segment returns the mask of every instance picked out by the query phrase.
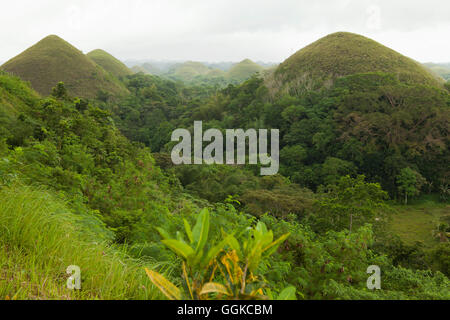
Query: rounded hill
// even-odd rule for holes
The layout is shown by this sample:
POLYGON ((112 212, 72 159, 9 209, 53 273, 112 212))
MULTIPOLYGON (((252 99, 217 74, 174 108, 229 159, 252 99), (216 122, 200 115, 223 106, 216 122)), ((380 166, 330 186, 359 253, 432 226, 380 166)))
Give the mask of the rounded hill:
POLYGON ((418 83, 434 85, 441 85, 442 80, 429 72, 419 63, 375 41, 361 35, 345 32, 337 32, 324 37, 298 51, 282 63, 276 70, 274 75, 277 82, 284 86, 288 84, 292 86, 304 86, 310 89, 315 89, 340 77, 359 73, 380 72, 395 74, 401 81, 409 83, 418 83))
POLYGON ((114 76, 118 78, 133 74, 133 72, 123 63, 110 54, 101 49, 97 49, 88 53, 87 56, 100 66, 106 71, 111 73, 114 76))
POLYGON ((167 74, 168 76, 172 76, 174 78, 183 80, 188 81, 198 76, 205 76, 212 70, 201 62, 187 61, 183 63, 177 64, 171 68, 167 74))
POLYGON ((247 80, 249 78, 253 75, 258 72, 262 72, 265 68, 261 66, 254 62, 249 59, 246 59, 234 65, 228 72, 228 78, 232 80, 241 81, 247 80))
POLYGON ((19 77, 23 80, 30 82, 32 87, 38 92, 43 95, 47 95, 51 93, 52 88, 60 81, 64 82, 67 89, 70 95, 88 98, 95 98, 100 91, 108 92, 113 95, 125 94, 128 90, 114 77, 72 45, 55 35, 51 35, 43 39, 17 56, 6 62, 0 68, 19 77))

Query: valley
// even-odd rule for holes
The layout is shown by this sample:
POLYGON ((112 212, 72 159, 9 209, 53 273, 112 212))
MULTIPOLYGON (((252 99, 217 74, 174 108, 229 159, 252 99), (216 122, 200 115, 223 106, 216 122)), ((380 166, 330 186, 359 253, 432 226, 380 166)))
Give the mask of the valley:
MULTIPOLYGON (((188 61, 168 65, 143 62, 124 63, 100 48, 86 54, 57 35, 49 35, 0 66, 0 299, 119 299, 128 300, 179 299, 384 300, 450 299, 450 149, 450 85, 443 71, 430 64, 423 65, 367 37, 349 32, 336 32, 320 38, 286 58, 281 64, 257 63, 247 58, 239 62, 210 64, 188 61), (203 133, 215 128, 214 158, 225 154, 226 131, 232 129, 248 132, 279 132, 279 159, 276 163, 252 161, 251 155, 204 164, 202 151, 212 142, 212 136, 205 140, 203 133), (180 127, 188 138, 183 144, 189 162, 173 161, 172 151, 178 142, 171 138, 180 127), (67 289, 65 269, 72 264, 80 267, 83 291, 67 289), (366 285, 368 266, 380 266, 384 290, 370 290, 366 285), (267 164, 279 166, 275 173, 260 175, 267 164)), ((241 149, 251 148, 244 138, 240 142, 241 149)))

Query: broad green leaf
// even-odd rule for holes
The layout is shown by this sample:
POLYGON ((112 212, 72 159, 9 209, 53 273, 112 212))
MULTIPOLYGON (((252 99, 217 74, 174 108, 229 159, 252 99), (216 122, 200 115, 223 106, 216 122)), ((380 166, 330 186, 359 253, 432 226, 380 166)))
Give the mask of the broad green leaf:
POLYGON ((290 233, 289 233, 282 235, 282 236, 273 242, 263 249, 264 254, 270 256, 268 255, 272 255, 277 249, 281 243, 287 239, 290 235, 290 233))
POLYGON ((215 246, 211 248, 210 249, 205 257, 202 261, 201 265, 202 267, 206 267, 220 252, 225 246, 229 240, 229 236, 227 236, 227 237, 215 246))
POLYGON ((194 252, 194 256, 193 256, 191 261, 189 261, 192 266, 195 266, 201 262, 203 255, 204 257, 204 252, 203 250, 199 252, 194 252))
POLYGON ((248 256, 247 255, 247 260, 248 266, 251 271, 255 271, 258 267, 261 260, 262 250, 260 246, 258 245, 256 245, 250 252, 248 256))
POLYGON ((197 243, 198 243, 200 237, 202 220, 205 210, 207 210, 208 209, 203 209, 199 214, 197 217, 196 222, 192 230, 194 242, 197 243))
POLYGON ((159 227, 156 227, 156 229, 163 239, 170 239, 171 237, 165 230, 159 227))
POLYGON ((202 251, 207 241, 209 230, 209 213, 207 209, 203 209, 199 216, 197 220, 197 222, 193 230, 193 237, 197 244, 196 251, 197 252, 202 251))
POLYGON ((187 220, 185 219, 183 219, 184 224, 186 233, 191 244, 195 241, 194 240, 191 228, 187 220))
POLYGON ((273 233, 274 232, 270 231, 266 233, 261 237, 261 244, 264 249, 267 246, 272 243, 273 239, 273 233))
POLYGON ((168 280, 162 275, 154 271, 145 268, 146 273, 154 285, 159 288, 162 293, 168 298, 171 300, 181 300, 182 297, 180 289, 178 288, 172 283, 168 280))
POLYGON ((255 229, 262 234, 264 234, 268 232, 266 225, 264 223, 260 221, 257 225, 255 229))
POLYGON ((188 245, 185 243, 178 240, 172 239, 168 239, 166 240, 162 240, 161 242, 171 249, 173 251, 178 255, 182 257, 186 260, 192 255, 194 254, 194 250, 188 245))
POLYGON ((288 287, 287 287, 278 295, 277 300, 296 300, 296 289, 294 286, 290 286, 288 287))
POLYGON ((200 295, 202 295, 210 293, 216 293, 223 294, 229 296, 231 295, 225 286, 223 285, 222 284, 209 282, 210 283, 206 283, 202 288, 200 292, 200 295))
POLYGON ((183 237, 183 234, 179 231, 177 231, 176 235, 176 239, 180 241, 185 243, 185 241, 183 237))
POLYGON ((238 255, 240 259, 242 259, 242 255, 240 245, 236 238, 234 236, 230 235, 229 234, 227 244, 232 248, 230 249, 235 250, 238 255))

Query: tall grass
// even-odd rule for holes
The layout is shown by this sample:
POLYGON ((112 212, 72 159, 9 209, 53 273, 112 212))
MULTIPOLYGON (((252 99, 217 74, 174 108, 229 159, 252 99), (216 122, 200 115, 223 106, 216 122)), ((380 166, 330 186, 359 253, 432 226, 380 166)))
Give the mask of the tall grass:
POLYGON ((81 230, 76 224, 77 216, 69 211, 63 203, 44 190, 18 185, 0 188, 0 299, 156 299, 161 298, 158 291, 152 286, 144 271, 144 266, 151 268, 159 268, 155 263, 147 263, 129 258, 122 250, 111 248, 107 244, 95 242, 89 234, 81 230), (68 276, 65 271, 69 265, 78 265, 81 270, 81 290, 68 290, 66 284, 68 276))

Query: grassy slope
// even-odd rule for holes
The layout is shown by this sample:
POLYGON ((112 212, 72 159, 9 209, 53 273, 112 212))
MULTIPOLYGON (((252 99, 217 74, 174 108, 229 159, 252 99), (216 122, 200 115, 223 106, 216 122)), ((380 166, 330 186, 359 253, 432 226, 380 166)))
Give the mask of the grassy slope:
POLYGON ((117 59, 108 53, 100 49, 96 49, 88 53, 87 56, 100 66, 105 70, 110 73, 114 76, 118 78, 130 75, 133 73, 127 66, 117 59))
POLYGON ((310 80, 314 87, 320 86, 324 81, 331 80, 343 76, 360 73, 373 72, 383 72, 396 74, 402 81, 416 83, 424 83, 432 85, 441 85, 443 80, 438 78, 430 73, 419 63, 398 53, 397 52, 361 35, 344 32, 337 32, 320 39, 295 53, 280 65, 277 69, 275 73, 276 78, 283 83, 295 83, 310 80))
POLYGON ((59 81, 63 81, 71 95, 89 98, 93 98, 97 96, 99 90, 103 90, 115 95, 125 94, 127 91, 125 87, 121 85, 119 81, 110 75, 94 62, 77 49, 57 36, 52 35, 45 38, 1 66, 3 70, 18 76, 22 79, 31 83, 32 87, 42 95, 46 95, 50 94, 52 89, 59 81))
POLYGON ((254 74, 258 72, 262 72, 264 69, 263 67, 257 64, 249 59, 246 59, 236 64, 228 71, 227 76, 230 80, 241 81, 248 79, 254 74))
MULTIPOLYGON (((19 185, 9 187, 1 187, 0 195, 0 300, 5 299, 149 299, 160 298, 159 294, 150 283, 143 269, 144 263, 133 260, 103 243, 76 222, 81 218, 69 212, 63 203, 45 191, 19 185), (71 291, 66 288, 67 275, 64 270, 70 265, 79 265, 82 278, 82 291, 71 291)), ((145 266, 153 268, 157 265, 148 263, 145 266)))
POLYGON ((35 92, 26 84, 18 78, 10 76, 0 71, 0 115, 7 116, 7 117, 16 116, 18 113, 26 111, 30 106, 37 102, 38 94, 35 92))
POLYGON ((445 216, 450 217, 450 204, 437 203, 429 199, 414 202, 410 205, 404 206, 399 205, 394 207, 396 212, 393 216, 390 225, 390 230, 399 236, 406 244, 413 244, 416 242, 421 242, 425 247, 430 248, 439 243, 438 239, 433 236, 433 232, 436 228, 441 220, 445 216))

